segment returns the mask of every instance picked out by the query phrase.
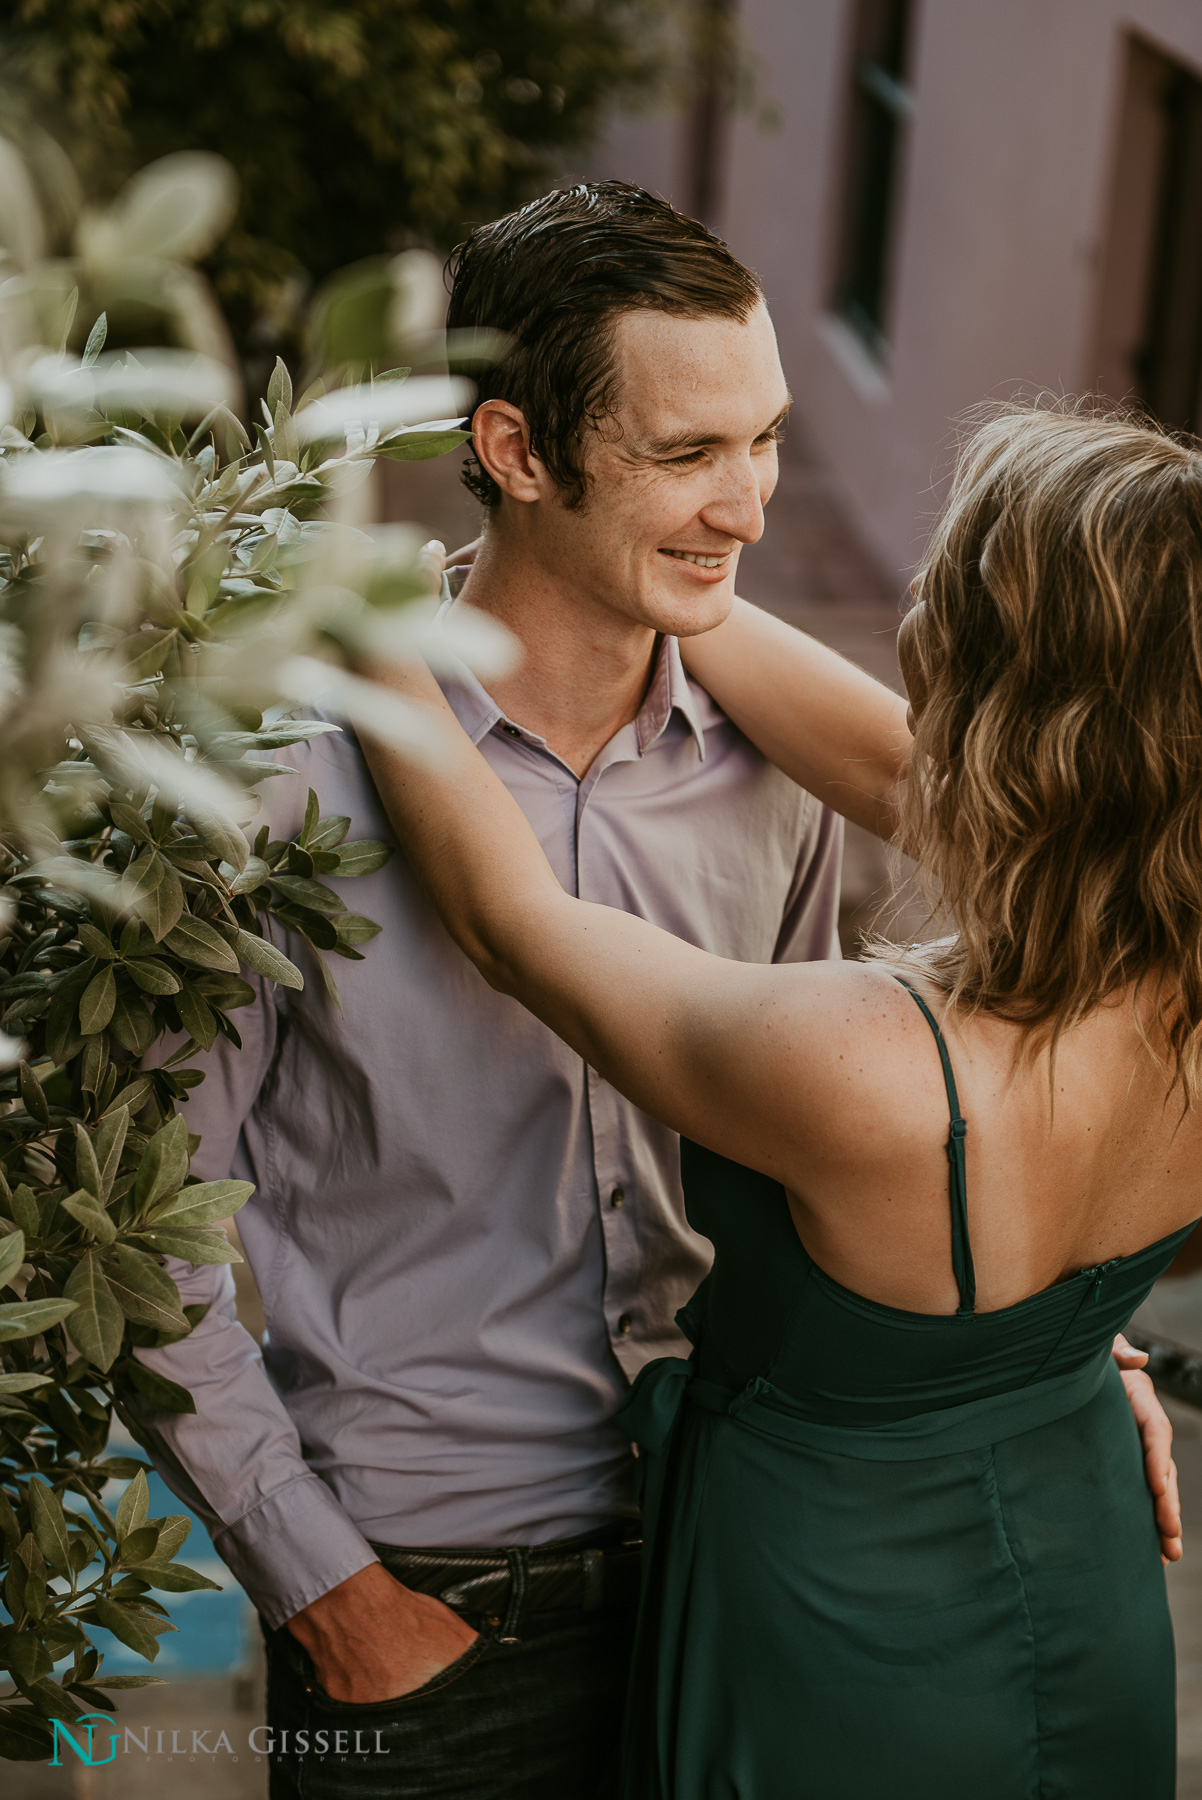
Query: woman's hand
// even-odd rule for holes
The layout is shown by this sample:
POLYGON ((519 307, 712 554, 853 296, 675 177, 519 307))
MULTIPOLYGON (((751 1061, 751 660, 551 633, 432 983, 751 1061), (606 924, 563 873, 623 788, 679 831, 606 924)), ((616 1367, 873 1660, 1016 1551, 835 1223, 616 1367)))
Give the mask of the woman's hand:
POLYGON ((445 556, 445 564, 447 568, 469 568, 473 566, 483 541, 481 536, 445 556))
POLYGON ((1150 1378, 1143 1371, 1148 1359, 1146 1353, 1136 1350, 1120 1333, 1114 1340, 1113 1351, 1141 1437, 1147 1484, 1153 1496, 1163 1562, 1175 1562, 1183 1557, 1182 1524, 1179 1501, 1177 1468, 1171 1453, 1173 1436, 1172 1424, 1159 1401, 1150 1378))

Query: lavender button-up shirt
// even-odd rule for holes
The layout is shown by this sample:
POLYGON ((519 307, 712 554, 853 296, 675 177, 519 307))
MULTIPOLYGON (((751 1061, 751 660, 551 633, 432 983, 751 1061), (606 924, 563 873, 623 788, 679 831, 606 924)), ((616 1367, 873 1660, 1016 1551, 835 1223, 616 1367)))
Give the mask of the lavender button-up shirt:
MULTIPOLYGON (((210 1301, 211 1312, 187 1340, 145 1358, 192 1390, 196 1415, 152 1415, 153 1451, 168 1482, 207 1521, 220 1554, 275 1626, 374 1559, 367 1541, 425 1547, 535 1543, 580 1532, 633 1510, 631 1449, 610 1421, 630 1379, 649 1358, 682 1350, 673 1315, 707 1271, 711 1247, 685 1223, 675 1134, 631 1105, 514 1000, 493 992, 448 937, 399 853, 384 869, 343 888, 349 905, 384 926, 361 963, 337 962, 341 1014, 310 967, 303 993, 266 988, 236 1017, 246 1046, 239 1053, 219 1039, 186 1112, 202 1141, 193 1166, 205 1178, 243 1175, 257 1186, 238 1223, 268 1320, 262 1355, 236 1320, 229 1270, 175 1265, 187 1302, 210 1301)), ((457 716, 522 807, 566 891, 638 915, 720 956, 760 962, 835 957, 841 822, 762 759, 683 669, 675 639, 666 639, 645 703, 579 780, 541 739, 507 719, 470 674, 446 689, 457 716)), ((351 734, 323 736, 278 757, 300 771, 264 783, 264 816, 278 838, 297 828, 312 785, 325 813, 351 816, 351 837, 390 835, 377 796, 351 734)))

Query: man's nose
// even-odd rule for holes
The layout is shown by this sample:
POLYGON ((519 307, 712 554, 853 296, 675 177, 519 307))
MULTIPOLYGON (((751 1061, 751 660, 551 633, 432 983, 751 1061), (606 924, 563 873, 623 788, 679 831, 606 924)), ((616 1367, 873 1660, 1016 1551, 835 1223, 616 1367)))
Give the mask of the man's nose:
POLYGON ((708 526, 747 544, 756 543, 763 534, 764 514, 759 473, 748 460, 724 466, 715 494, 700 511, 700 518, 708 526))

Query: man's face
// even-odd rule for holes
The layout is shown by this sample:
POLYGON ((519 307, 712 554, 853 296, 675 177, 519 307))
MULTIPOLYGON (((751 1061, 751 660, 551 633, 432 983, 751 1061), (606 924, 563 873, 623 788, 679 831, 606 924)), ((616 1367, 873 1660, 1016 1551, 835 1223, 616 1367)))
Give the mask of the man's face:
POLYGON ((761 303, 745 323, 719 318, 685 319, 649 310, 630 312, 616 322, 617 414, 587 440, 586 463, 590 481, 585 504, 572 512, 556 504, 544 518, 545 548, 570 571, 573 586, 601 604, 657 631, 686 637, 707 630, 725 618, 733 599, 739 550, 763 534, 763 508, 777 484, 777 433, 788 410, 789 398, 770 317, 761 303))

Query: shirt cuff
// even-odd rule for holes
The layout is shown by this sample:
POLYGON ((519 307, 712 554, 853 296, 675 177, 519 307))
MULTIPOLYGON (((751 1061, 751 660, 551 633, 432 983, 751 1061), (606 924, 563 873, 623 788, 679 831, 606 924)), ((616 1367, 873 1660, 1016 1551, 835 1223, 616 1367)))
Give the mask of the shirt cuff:
POLYGON ((379 1558, 317 1475, 299 1476, 240 1519, 214 1534, 214 1546, 271 1629, 278 1629, 303 1608, 379 1558))

